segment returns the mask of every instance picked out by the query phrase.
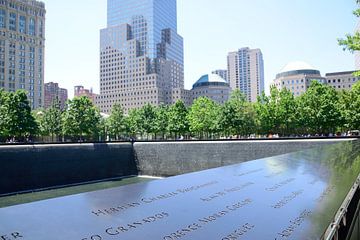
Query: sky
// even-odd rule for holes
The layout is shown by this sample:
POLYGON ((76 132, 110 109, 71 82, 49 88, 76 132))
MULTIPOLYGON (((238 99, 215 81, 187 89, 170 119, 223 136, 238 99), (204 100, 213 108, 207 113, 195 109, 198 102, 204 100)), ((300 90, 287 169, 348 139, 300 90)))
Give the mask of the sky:
MULTIPOLYGON (((322 76, 329 72, 345 71, 354 70, 354 57, 351 53, 343 51, 337 43, 337 39, 343 37, 348 33, 353 33, 358 19, 352 13, 356 6, 355 0, 195 0, 177 0, 178 10, 178 32, 184 39, 184 54, 185 88, 191 89, 193 83, 197 81, 201 76, 216 69, 227 69, 227 53, 243 47, 260 48, 263 54, 265 69, 265 90, 269 92, 269 86, 275 76, 288 62, 298 60, 307 62, 322 72, 322 76)), ((73 97, 73 86, 82 85, 88 88, 93 88, 94 92, 99 93, 99 59, 100 29, 106 27, 107 0, 43 0, 46 6, 45 82, 58 82, 60 86, 69 90, 69 97, 73 97)))

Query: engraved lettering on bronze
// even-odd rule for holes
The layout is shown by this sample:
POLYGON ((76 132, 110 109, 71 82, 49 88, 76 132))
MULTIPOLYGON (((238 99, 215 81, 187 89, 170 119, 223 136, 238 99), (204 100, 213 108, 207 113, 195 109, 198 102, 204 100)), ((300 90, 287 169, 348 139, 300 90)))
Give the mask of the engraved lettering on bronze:
POLYGON ((234 175, 234 176, 238 176, 237 177, 246 175, 262 171, 263 169, 264 168, 260 168, 258 169, 257 169, 246 172, 234 175))
POLYGON ((213 194, 206 197, 203 197, 199 199, 206 202, 212 201, 214 199, 225 196, 230 193, 237 192, 245 188, 254 184, 253 182, 248 182, 244 184, 241 184, 243 185, 232 187, 234 188, 224 189, 223 191, 217 192, 213 194))
POLYGON ((142 205, 143 204, 148 204, 152 203, 156 201, 168 199, 176 196, 180 194, 183 194, 198 190, 207 187, 211 186, 218 183, 218 181, 212 181, 206 183, 181 189, 178 189, 175 191, 170 192, 155 196, 151 197, 144 197, 138 202, 129 203, 120 205, 119 206, 111 207, 104 209, 98 209, 91 212, 94 215, 98 217, 100 216, 104 216, 118 213, 126 210, 132 208, 138 207, 142 205))
POLYGON ((18 232, 14 232, 10 234, 0 235, 0 240, 10 240, 22 238, 24 237, 18 232))
MULTIPOLYGON (((147 217, 137 221, 131 222, 121 226, 115 226, 109 227, 105 229, 105 234, 112 236, 116 236, 122 233, 131 231, 132 230, 140 228, 140 227, 163 219, 168 217, 170 213, 165 212, 161 212, 152 216, 147 217)), ((83 238, 80 240, 100 240, 105 239, 100 235, 92 235, 91 237, 87 238, 83 238)))
POLYGON ((92 236, 88 238, 84 238, 80 240, 102 240, 102 237, 98 235, 92 235, 92 236))
POLYGON ((255 227, 255 225, 252 225, 248 223, 246 223, 241 227, 237 229, 231 233, 227 235, 228 236, 222 238, 222 240, 234 240, 239 239, 244 235, 255 227))
POLYGON ((279 175, 283 173, 283 171, 276 171, 278 172, 274 172, 270 174, 265 176, 267 178, 271 178, 279 175))
POLYGON ((332 185, 328 187, 327 187, 320 196, 321 197, 319 197, 315 200, 318 202, 322 202, 326 196, 330 194, 335 188, 336 187, 332 185))
POLYGON ((203 218, 199 219, 198 220, 198 221, 176 231, 169 234, 168 234, 161 239, 165 240, 172 240, 181 238, 191 233, 192 232, 197 230, 210 223, 214 222, 230 213, 239 209, 251 203, 252 203, 252 199, 246 199, 244 200, 231 205, 226 206, 223 210, 220 211, 203 218))
POLYGON ((275 240, 288 239, 292 234, 295 230, 297 228, 302 224, 309 215, 311 215, 311 211, 309 211, 305 209, 298 217, 294 219, 289 221, 291 223, 281 232, 277 234, 281 237, 279 238, 275 238, 275 240))
POLYGON ((140 203, 130 203, 122 205, 114 207, 113 207, 106 209, 101 209, 92 211, 93 214, 97 216, 106 215, 108 215, 116 213, 130 208, 134 208, 140 206, 140 203))
POLYGON ((281 208, 294 199, 298 196, 302 194, 305 191, 303 190, 298 190, 300 191, 295 191, 291 193, 293 194, 284 197, 284 198, 279 201, 274 205, 271 206, 276 209, 277 209, 281 208))
POLYGON ((187 188, 181 189, 177 189, 177 191, 181 193, 185 193, 194 191, 198 190, 202 188, 208 187, 218 183, 218 181, 212 181, 201 185, 193 186, 187 188))
POLYGON ((265 190, 270 191, 274 191, 283 186, 286 185, 291 182, 295 180, 295 178, 291 178, 287 179, 274 185, 274 186, 267 188, 265 188, 265 190))

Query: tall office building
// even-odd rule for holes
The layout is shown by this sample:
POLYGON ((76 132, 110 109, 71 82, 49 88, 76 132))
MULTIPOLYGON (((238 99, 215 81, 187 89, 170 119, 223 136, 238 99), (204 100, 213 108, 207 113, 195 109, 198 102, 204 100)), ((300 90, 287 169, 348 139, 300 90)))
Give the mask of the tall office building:
POLYGON ((100 57, 100 94, 97 98, 96 102, 102 112, 110 114, 112 106, 116 103, 120 104, 126 112, 131 109, 140 107, 148 103, 155 105, 171 103, 173 89, 184 89, 183 38, 177 34, 177 19, 176 0, 108 0, 108 9, 107 28, 101 30, 100 57))
POLYGON ((262 53, 260 49, 252 49, 245 47, 247 48, 242 48, 235 52, 230 52, 228 55, 228 80, 232 89, 232 90, 239 89, 246 96, 248 101, 255 102, 257 101, 257 96, 261 94, 262 91, 264 91, 264 66, 263 57, 262 53))
POLYGON ((0 0, 0 88, 13 92, 19 89, 23 89, 27 91, 30 104, 33 109, 44 106, 44 57, 45 35, 45 14, 46 12, 44 3, 33 0, 0 0))

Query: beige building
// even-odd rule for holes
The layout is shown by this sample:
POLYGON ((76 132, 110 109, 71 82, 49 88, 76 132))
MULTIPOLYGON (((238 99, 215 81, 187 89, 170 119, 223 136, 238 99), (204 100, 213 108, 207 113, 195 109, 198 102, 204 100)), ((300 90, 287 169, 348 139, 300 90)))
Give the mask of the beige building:
POLYGON ((44 63, 45 29, 45 3, 33 0, 0 0, 0 88, 13 92, 19 89, 27 90, 28 98, 32 109, 38 108, 44 106, 44 63))
POLYGON ((200 97, 207 97, 220 104, 224 104, 229 98, 230 97, 231 89, 228 83, 222 78, 219 75, 215 74, 206 74, 201 77, 193 86, 192 90, 191 91, 192 99, 194 100, 200 97))
POLYGON ((257 97, 264 91, 264 67, 263 56, 261 50, 259 49, 242 48, 237 51, 229 53, 227 58, 228 68, 228 81, 232 90, 239 89, 246 97, 248 101, 255 102, 257 101, 257 97))
POLYGON ((311 81, 315 80, 321 83, 326 83, 326 79, 321 76, 320 72, 313 67, 307 63, 300 61, 294 61, 296 62, 291 62, 286 65, 280 72, 280 73, 276 75, 276 79, 273 81, 272 86, 274 86, 280 90, 283 88, 286 88, 292 92, 295 96, 299 96, 307 90, 310 85, 311 81))
POLYGON ((358 81, 359 81, 360 77, 356 77, 353 75, 355 71, 348 71, 344 72, 340 72, 328 73, 326 75, 326 80, 327 84, 339 91, 344 90, 350 90, 354 84, 358 81))
POLYGON ((178 98, 188 101, 189 92, 184 90, 183 43, 183 39, 177 32, 176 0, 167 0, 165 5, 162 1, 148 0, 137 0, 132 2, 120 0, 108 0, 108 4, 112 6, 108 11, 108 27, 101 30, 100 37, 100 93, 95 102, 103 113, 110 114, 113 104, 120 104, 126 113, 135 108, 139 108, 147 104, 158 105, 175 103, 178 98))

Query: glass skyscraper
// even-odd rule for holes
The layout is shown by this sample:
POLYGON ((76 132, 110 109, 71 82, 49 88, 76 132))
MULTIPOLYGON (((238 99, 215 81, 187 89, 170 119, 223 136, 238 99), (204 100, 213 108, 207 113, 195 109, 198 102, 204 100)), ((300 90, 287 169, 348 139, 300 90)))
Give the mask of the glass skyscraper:
POLYGON ((162 31, 165 29, 170 29, 174 32, 177 32, 177 17, 176 0, 108 0, 107 28, 125 24, 129 24, 132 28, 132 37, 140 42, 141 49, 149 58, 157 58, 157 44, 161 43, 162 37, 162 31))
POLYGON ((184 89, 184 79, 183 40, 181 36, 177 34, 177 13, 176 0, 108 0, 107 17, 107 28, 101 30, 100 51, 100 95, 97 100, 97 104, 102 112, 109 113, 112 106, 116 103, 120 104, 126 112, 133 108, 138 108, 148 103, 155 105, 171 103, 171 96, 174 89, 184 89))

